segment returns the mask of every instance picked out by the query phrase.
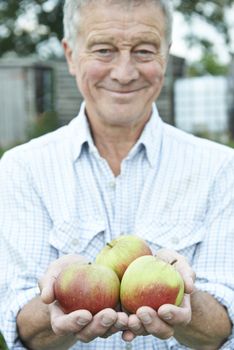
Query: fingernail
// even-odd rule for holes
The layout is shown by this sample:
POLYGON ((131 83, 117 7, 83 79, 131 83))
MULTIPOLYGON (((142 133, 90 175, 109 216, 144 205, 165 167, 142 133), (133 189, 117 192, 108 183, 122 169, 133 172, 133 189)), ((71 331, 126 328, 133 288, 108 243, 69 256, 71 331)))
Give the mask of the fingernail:
POLYGON ((112 325, 113 325, 114 320, 108 317, 104 316, 101 321, 101 322, 103 326, 108 327, 112 325))
POLYGON ((89 322, 89 320, 82 318, 78 318, 77 320, 77 324, 81 326, 84 326, 88 324, 89 322))
POLYGON ((149 314, 145 313, 141 313, 143 314, 140 314, 140 317, 143 323, 148 324, 150 324, 152 322, 152 318, 149 314))
POLYGON ((172 314, 171 313, 167 313, 162 316, 163 318, 163 319, 167 321, 167 320, 171 320, 172 318, 172 314))

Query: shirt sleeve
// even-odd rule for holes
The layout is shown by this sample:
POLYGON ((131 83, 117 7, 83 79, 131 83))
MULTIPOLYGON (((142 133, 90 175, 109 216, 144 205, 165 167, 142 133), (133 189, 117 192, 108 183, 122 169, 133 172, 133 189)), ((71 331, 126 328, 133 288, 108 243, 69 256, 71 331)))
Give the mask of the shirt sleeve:
MULTIPOLYGON (((207 233, 203 242, 199 244, 194 259, 194 263, 193 267, 196 273, 196 287, 200 290, 207 292, 216 298, 227 310, 232 323, 234 324, 234 235, 234 159, 228 161, 226 165, 219 170, 210 192, 209 201, 205 223, 205 228, 207 233)), ((232 334, 221 349, 234 349, 234 329, 232 334)))
POLYGON ((56 259, 56 251, 48 243, 48 237, 52 224, 49 214, 44 206, 31 176, 29 167, 27 166, 26 155, 22 154, 16 150, 11 150, 4 155, 0 163, 0 252, 0 264, 2 273, 0 275, 0 329, 10 349, 24 349, 17 334, 16 319, 19 310, 33 298, 39 294, 38 281, 52 260, 56 259))

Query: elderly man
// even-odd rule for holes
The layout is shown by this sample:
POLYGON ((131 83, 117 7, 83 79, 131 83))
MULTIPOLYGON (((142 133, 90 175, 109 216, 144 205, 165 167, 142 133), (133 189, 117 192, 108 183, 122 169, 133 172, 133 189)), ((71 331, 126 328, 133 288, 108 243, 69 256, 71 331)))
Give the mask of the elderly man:
POLYGON ((233 264, 234 238, 234 155, 232 150, 220 145, 188 135, 162 122, 154 104, 162 88, 170 44, 172 16, 170 0, 127 1, 115 0, 84 1, 65 0, 65 35, 63 45, 70 73, 74 75, 84 99, 79 115, 67 126, 6 153, 0 164, 0 195, 1 265, 4 269, 1 274, 0 327, 11 349, 75 349, 79 350, 128 349, 140 350, 193 349, 234 349, 234 338, 232 334, 232 322, 234 318, 234 283, 233 264), (168 261, 177 260, 176 266, 184 280, 186 292, 181 306, 162 305, 157 312, 145 305, 131 315, 112 309, 105 309, 93 316, 86 309, 64 314, 54 299, 53 284, 59 272, 72 261, 92 261, 105 243, 123 233, 135 233, 147 240, 155 254, 168 261))

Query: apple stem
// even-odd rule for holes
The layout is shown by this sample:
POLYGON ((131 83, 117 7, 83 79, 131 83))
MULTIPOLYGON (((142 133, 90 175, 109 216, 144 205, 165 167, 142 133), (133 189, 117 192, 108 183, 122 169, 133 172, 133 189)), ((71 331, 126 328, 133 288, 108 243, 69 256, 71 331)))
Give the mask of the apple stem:
POLYGON ((175 259, 169 264, 173 265, 179 260, 175 259))
POLYGON ((114 246, 109 243, 105 244, 111 248, 114 248, 112 247, 114 246))

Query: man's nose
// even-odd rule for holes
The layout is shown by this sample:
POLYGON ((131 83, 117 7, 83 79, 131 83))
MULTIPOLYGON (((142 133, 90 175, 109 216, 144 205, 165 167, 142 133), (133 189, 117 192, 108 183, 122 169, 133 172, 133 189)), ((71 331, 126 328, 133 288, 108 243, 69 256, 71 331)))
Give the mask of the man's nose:
POLYGON ((111 77, 113 80, 117 80, 120 84, 124 85, 128 84, 133 81, 138 79, 139 75, 139 73, 135 63, 131 56, 131 52, 122 52, 124 53, 119 53, 115 60, 114 65, 111 71, 111 77))

